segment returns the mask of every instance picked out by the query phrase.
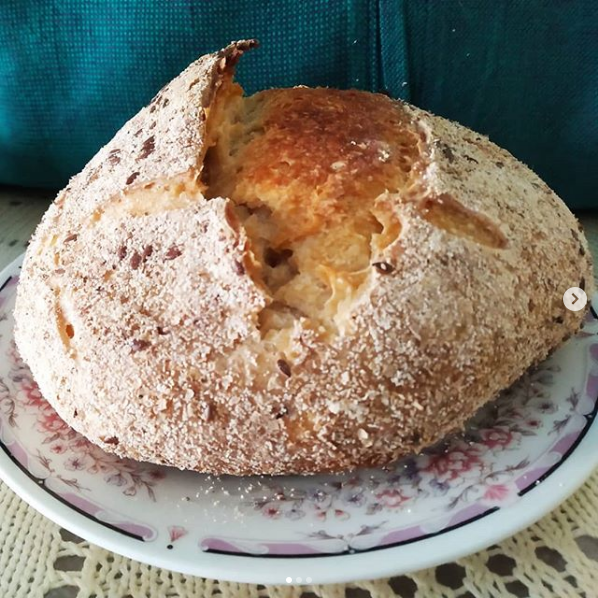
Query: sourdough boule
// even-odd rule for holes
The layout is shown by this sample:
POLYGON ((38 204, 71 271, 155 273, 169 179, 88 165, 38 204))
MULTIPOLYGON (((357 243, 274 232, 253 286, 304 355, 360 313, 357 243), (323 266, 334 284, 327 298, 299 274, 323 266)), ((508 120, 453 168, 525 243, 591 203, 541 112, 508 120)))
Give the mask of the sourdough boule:
POLYGON ((16 306, 16 341, 43 394, 68 424, 108 451, 127 457, 217 474, 275 474, 337 472, 361 466, 380 466, 433 443, 462 425, 483 404, 497 395, 578 329, 585 313, 565 310, 561 296, 569 286, 592 286, 590 254, 579 224, 561 200, 534 173, 483 136, 403 102, 363 91, 300 87, 266 90, 246 98, 233 77, 234 63, 254 42, 242 41, 199 59, 160 91, 149 105, 132 118, 55 199, 34 235, 23 266, 16 306))

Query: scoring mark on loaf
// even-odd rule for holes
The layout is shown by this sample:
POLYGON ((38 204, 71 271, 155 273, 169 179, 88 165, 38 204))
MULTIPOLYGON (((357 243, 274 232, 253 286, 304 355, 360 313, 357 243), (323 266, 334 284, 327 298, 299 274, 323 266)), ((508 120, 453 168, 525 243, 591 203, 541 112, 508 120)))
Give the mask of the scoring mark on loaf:
POLYGON ((434 197, 427 197, 420 205, 420 212, 423 218, 429 222, 435 227, 454 235, 494 249, 504 249, 507 244, 507 239, 498 226, 487 217, 466 208, 448 194, 444 193, 434 197))
MULTIPOLYGON (((210 109, 206 135, 208 148, 200 165, 199 185, 208 201, 217 197, 229 198, 231 203, 225 214, 229 225, 235 230, 242 229, 248 238, 248 255, 241 264, 255 283, 269 293, 271 300, 258 316, 260 336, 283 352, 298 319, 308 320, 324 342, 352 328, 351 312, 361 296, 369 290, 374 273, 391 273, 397 266, 379 258, 399 237, 403 226, 395 209, 398 193, 404 194, 399 201, 408 201, 427 155, 425 147, 428 138, 401 108, 389 100, 360 92, 301 88, 267 91, 244 98, 241 87, 229 80, 223 82, 210 109)), ((240 275, 242 269, 232 264, 240 275)))

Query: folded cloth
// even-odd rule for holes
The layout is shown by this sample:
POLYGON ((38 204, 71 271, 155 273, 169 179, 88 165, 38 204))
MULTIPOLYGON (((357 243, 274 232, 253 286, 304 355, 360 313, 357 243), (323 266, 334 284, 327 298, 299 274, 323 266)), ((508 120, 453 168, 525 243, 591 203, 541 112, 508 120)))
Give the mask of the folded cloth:
POLYGON ((89 2, 85 0, 5 0, 0 3, 0 182, 32 186, 61 187, 162 85, 198 56, 239 38, 258 37, 263 48, 248 55, 239 68, 238 78, 249 92, 268 87, 301 84, 383 90, 486 134, 532 167, 573 207, 589 207, 596 196, 591 173, 598 171, 598 4, 591 0, 564 3, 547 0, 500 2, 493 0, 307 0, 276 0, 257 2, 253 0, 171 0, 157 3, 140 0, 89 2))

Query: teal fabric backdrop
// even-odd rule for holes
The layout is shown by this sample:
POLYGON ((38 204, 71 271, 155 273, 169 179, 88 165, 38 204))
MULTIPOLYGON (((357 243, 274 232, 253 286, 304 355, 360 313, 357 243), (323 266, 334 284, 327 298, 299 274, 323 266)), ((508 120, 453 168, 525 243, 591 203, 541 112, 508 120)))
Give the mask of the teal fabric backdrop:
POLYGON ((248 54, 239 65, 238 78, 249 93, 265 87, 304 84, 386 91, 485 133, 532 167, 574 207, 598 205, 593 175, 598 171, 598 3, 593 0, 271 0, 0 0, 0 183, 56 187, 64 185, 131 115, 147 102, 163 84, 202 53, 218 49, 234 38, 258 37, 263 47, 248 54))

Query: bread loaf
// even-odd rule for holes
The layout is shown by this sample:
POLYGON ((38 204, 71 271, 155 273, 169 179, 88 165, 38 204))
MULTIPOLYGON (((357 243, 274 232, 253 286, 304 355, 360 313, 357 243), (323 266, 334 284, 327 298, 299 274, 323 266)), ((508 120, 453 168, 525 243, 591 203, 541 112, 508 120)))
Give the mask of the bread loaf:
POLYGON ((273 474, 337 472, 361 466, 380 466, 435 442, 464 423, 483 404, 497 395, 578 329, 585 314, 564 309, 562 293, 573 285, 591 291, 592 273, 587 243, 578 222, 558 197, 534 173, 483 136, 403 102, 361 91, 302 87, 266 90, 246 98, 233 77, 234 64, 255 42, 242 40, 192 63, 114 136, 56 198, 33 237, 24 263, 16 307, 16 342, 45 396, 66 422, 98 445, 121 456, 216 474, 273 474))

